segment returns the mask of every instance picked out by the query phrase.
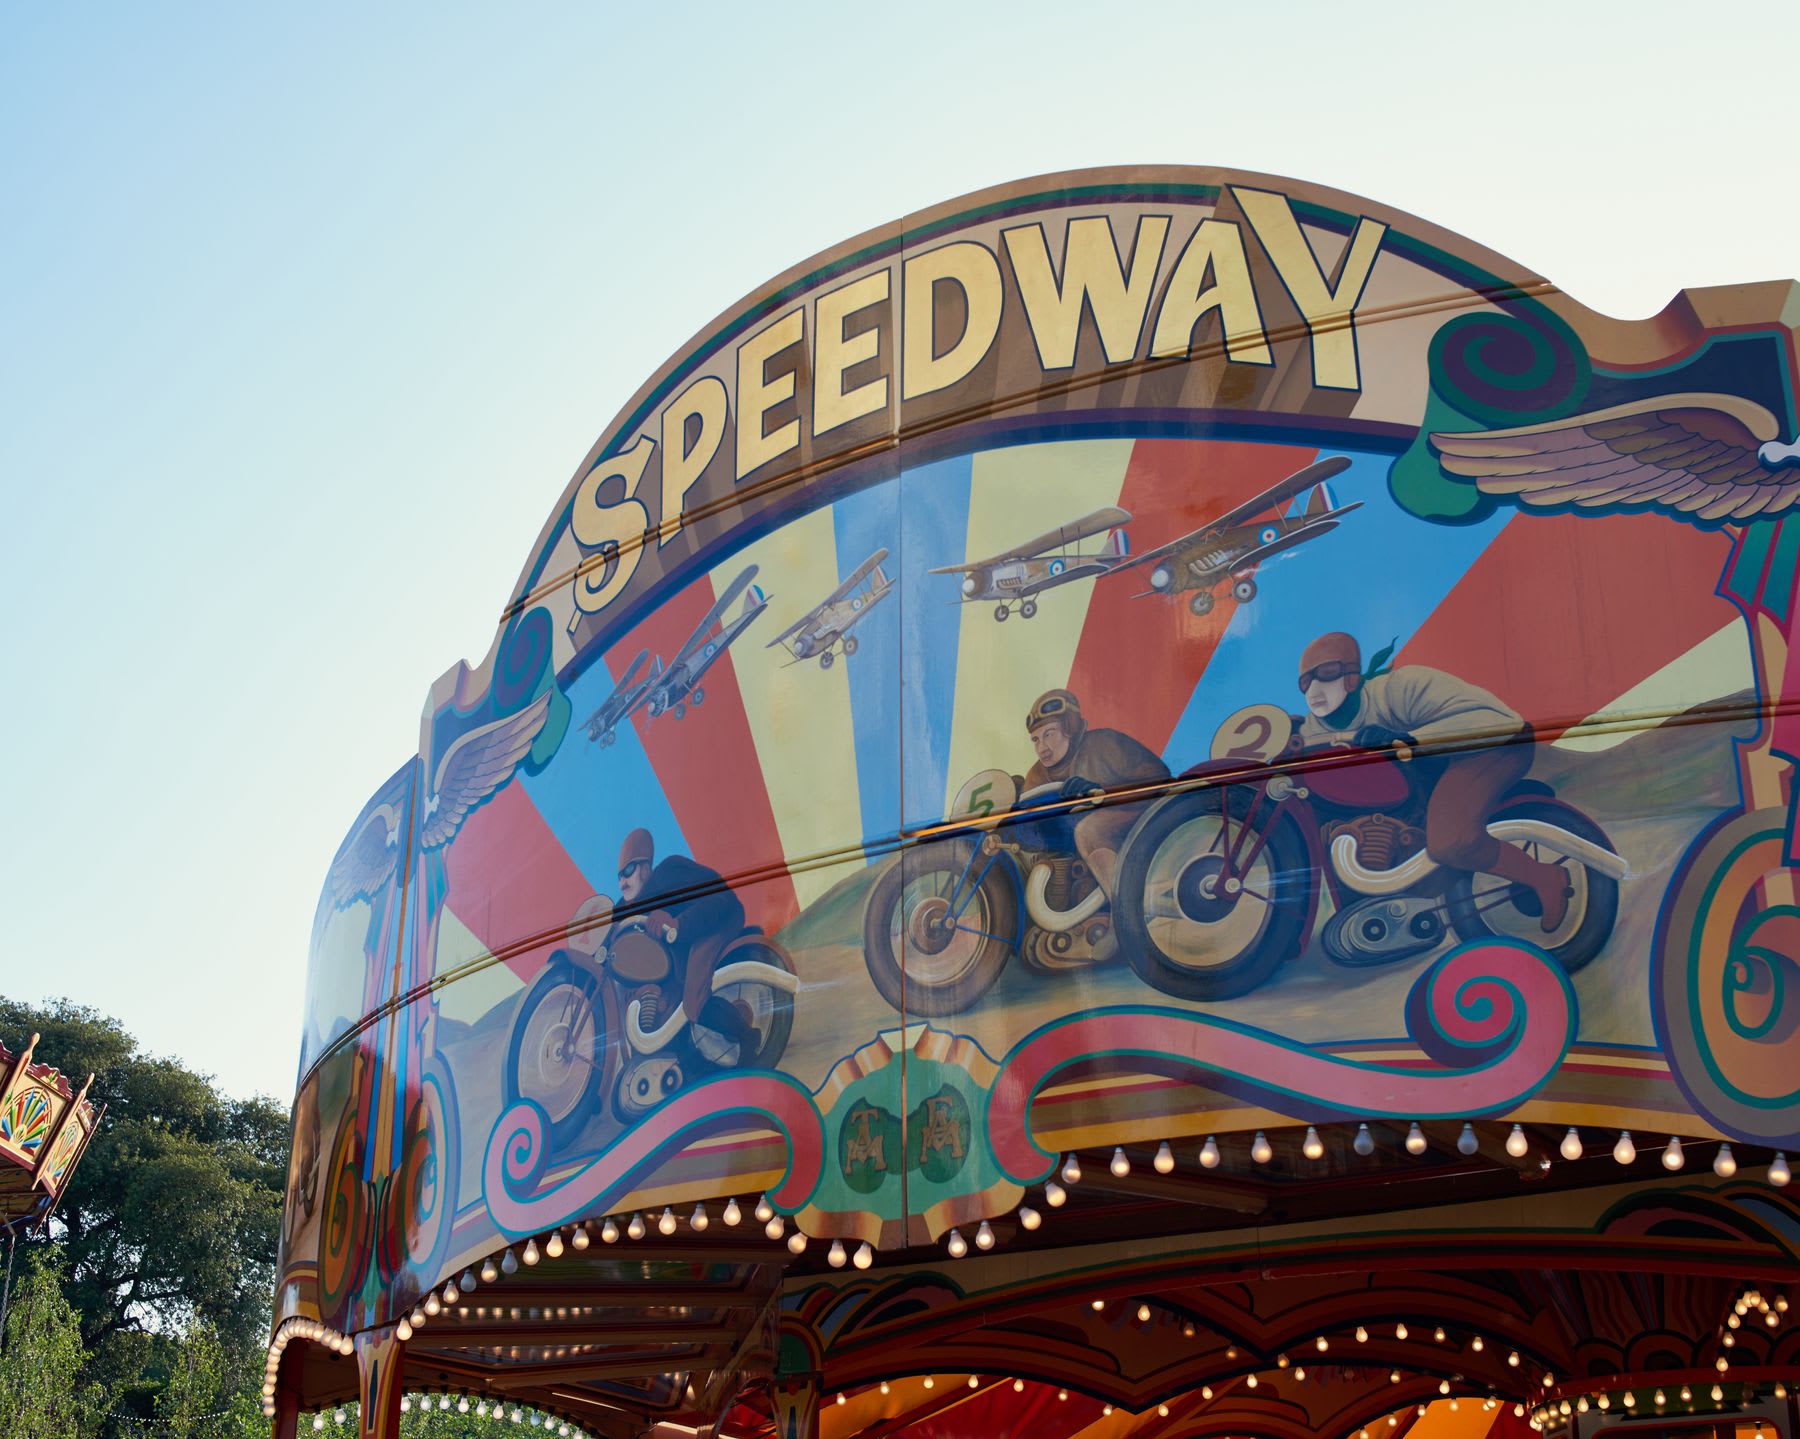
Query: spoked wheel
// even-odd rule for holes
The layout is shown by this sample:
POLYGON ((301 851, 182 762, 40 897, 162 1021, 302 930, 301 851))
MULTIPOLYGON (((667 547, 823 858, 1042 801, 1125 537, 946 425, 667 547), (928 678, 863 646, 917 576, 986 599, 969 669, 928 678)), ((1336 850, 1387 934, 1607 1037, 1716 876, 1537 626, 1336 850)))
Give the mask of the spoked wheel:
POLYGON ((1252 795, 1236 785, 1173 795, 1149 809, 1127 840, 1121 862, 1115 918, 1126 954, 1141 979, 1167 994, 1198 1000, 1221 1000, 1244 994, 1260 985, 1284 960, 1298 954, 1304 943, 1314 880, 1303 836, 1285 815, 1268 828, 1265 844, 1247 868, 1235 873, 1226 860, 1235 848, 1242 863, 1257 840, 1244 832, 1252 795))
POLYGON ((1021 618, 1030 619, 1034 617, 1038 611, 1038 603, 1034 600, 1027 599, 1020 606, 1021 618))
MULTIPOLYGON (((695 1048, 710 1063, 722 1068, 772 1068, 779 1063, 793 1028, 794 994, 766 981, 752 978, 715 987, 709 1005, 720 1002, 730 1007, 751 1037, 747 1043, 707 1027, 703 1018, 690 1029, 695 1048)), ((760 935, 732 945, 719 960, 719 970, 744 961, 763 963, 791 974, 795 971, 787 952, 760 935)))
POLYGON ((995 619, 1002 622, 1008 618, 1010 611, 1007 604, 1002 603, 996 606, 994 613, 995 619))
POLYGON ((504 1077, 508 1103, 527 1098, 540 1106, 548 1118, 554 1144, 571 1140, 588 1119, 592 1097, 609 1092, 619 1059, 607 1036, 615 1030, 607 1024, 599 980, 562 954, 552 960, 525 996, 513 1028, 504 1077))
MULTIPOLYGON (((1560 924, 1548 934, 1542 929, 1539 899, 1529 888, 1489 874, 1458 874, 1447 890, 1447 910, 1455 930, 1465 941, 1497 936, 1525 940, 1547 951, 1567 973, 1574 973, 1590 962, 1607 942, 1616 921, 1619 900, 1618 881, 1531 841, 1515 844, 1534 860, 1559 865, 1568 875, 1568 907, 1560 924)), ((1556 826, 1609 851, 1614 847, 1600 826, 1570 808, 1545 802, 1532 802, 1507 807, 1504 818, 1533 820, 1556 826)))
POLYGON ((1254 580, 1247 578, 1235 580, 1232 586, 1232 597, 1238 604, 1246 604, 1254 600, 1258 591, 1254 580))
POLYGON ((691 691, 689 699, 691 704, 696 707, 704 703, 706 696, 706 692, 703 687, 697 686, 691 691))
POLYGON ((835 662, 835 653, 830 650, 826 650, 819 656, 819 662, 821 669, 826 670, 832 668, 835 662))
POLYGON ((1190 599, 1189 604, 1191 612, 1197 616, 1203 616, 1210 613, 1215 605, 1215 597, 1211 591, 1203 589, 1195 592, 1190 599))
POLYGON ((994 984, 1015 944, 1018 901, 1011 875, 996 864, 982 873, 979 858, 969 866, 972 847, 966 840, 906 851, 883 873, 871 890, 864 921, 865 963, 877 988, 894 1009, 926 1017, 943 1017, 968 1008, 994 984))
POLYGON ((855 655, 859 647, 859 641, 855 636, 847 635, 842 640, 843 653, 847 656, 855 655))

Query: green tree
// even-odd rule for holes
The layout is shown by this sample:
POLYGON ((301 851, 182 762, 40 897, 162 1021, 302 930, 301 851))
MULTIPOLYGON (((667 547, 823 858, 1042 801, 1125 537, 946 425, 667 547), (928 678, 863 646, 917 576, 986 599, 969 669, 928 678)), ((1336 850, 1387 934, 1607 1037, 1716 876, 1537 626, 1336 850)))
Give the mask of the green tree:
POLYGON ((96 1387, 82 1381, 83 1352, 78 1316, 65 1298, 52 1251, 42 1251, 27 1260, 24 1273, 15 1285, 5 1327, 5 1349, 0 1355, 0 1433, 11 1439, 78 1439, 94 1433, 101 1397, 96 1387))
POLYGON ((255 1373, 266 1336, 287 1163, 288 1115, 267 1098, 235 1101, 176 1060, 147 1056, 115 1020, 63 1000, 40 1008, 0 997, 0 1036, 43 1035, 37 1053, 74 1077, 96 1074, 91 1096, 106 1107, 104 1119, 57 1212, 53 1230, 67 1260, 66 1293, 79 1315, 81 1341, 98 1373, 125 1380, 145 1361, 142 1334, 184 1334, 203 1318, 213 1328, 230 1367, 255 1373))

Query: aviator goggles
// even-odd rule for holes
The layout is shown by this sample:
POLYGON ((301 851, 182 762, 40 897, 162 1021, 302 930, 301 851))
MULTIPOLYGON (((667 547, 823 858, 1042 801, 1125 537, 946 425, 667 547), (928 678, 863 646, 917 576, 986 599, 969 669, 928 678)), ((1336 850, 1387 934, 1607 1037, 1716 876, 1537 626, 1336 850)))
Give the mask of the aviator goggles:
POLYGON ((1329 683, 1349 675, 1360 672, 1357 665, 1339 661, 1327 661, 1304 671, 1300 674, 1298 684, 1299 690, 1304 694, 1316 680, 1329 683))

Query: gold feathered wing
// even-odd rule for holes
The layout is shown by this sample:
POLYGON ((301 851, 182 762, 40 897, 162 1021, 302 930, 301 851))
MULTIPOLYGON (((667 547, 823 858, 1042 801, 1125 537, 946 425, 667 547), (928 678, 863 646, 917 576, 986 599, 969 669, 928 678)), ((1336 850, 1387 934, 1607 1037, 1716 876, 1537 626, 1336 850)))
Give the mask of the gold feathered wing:
POLYGON ((1472 481, 1483 494, 1510 496, 1526 506, 1653 507, 1704 521, 1740 521, 1782 513, 1800 500, 1800 468, 1768 466, 1758 455, 1761 443, 1778 439, 1779 423, 1767 408, 1740 397, 1711 392, 1657 396, 1544 424, 1472 432, 1431 434, 1429 440, 1446 475, 1472 481))
POLYGON ((472 809, 501 788, 530 750, 547 717, 552 691, 547 691, 534 702, 513 715, 473 730, 457 739, 444 754, 433 775, 420 842, 425 850, 447 844, 472 809))

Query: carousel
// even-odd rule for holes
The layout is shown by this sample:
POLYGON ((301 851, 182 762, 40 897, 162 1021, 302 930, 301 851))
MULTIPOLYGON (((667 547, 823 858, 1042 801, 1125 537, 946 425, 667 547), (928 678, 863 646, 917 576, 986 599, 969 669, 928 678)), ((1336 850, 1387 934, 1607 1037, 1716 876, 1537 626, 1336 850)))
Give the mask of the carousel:
POLYGON ((1137 167, 1042 176, 943 203, 811 257, 721 313, 627 400, 552 504, 480 664, 452 667, 425 698, 417 750, 376 790, 329 861, 314 922, 280 1272, 263 1391, 276 1439, 354 1423, 365 1437, 537 1428, 562 1436, 937 1439, 996 1435, 1379 1439, 1683 1430, 1797 1436, 1799 1228, 1788 1155, 1800 1155, 1800 856, 1791 783, 1800 734, 1784 697, 1800 571, 1800 287, 1789 281, 1682 292, 1650 320, 1610 320, 1509 260, 1401 211, 1313 184, 1211 168, 1137 167))

